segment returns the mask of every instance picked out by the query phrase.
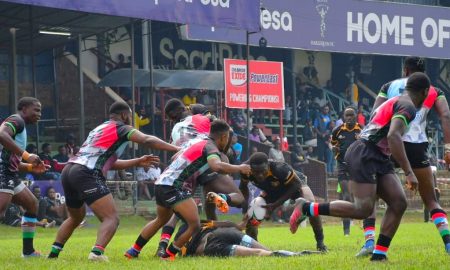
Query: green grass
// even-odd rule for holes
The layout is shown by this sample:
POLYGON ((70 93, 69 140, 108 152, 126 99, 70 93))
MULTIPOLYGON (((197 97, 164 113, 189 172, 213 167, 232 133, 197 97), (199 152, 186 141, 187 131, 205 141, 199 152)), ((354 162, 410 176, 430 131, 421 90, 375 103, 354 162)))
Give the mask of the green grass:
MULTIPOLYGON (((408 213, 400 227, 389 251, 389 261, 385 263, 372 263, 367 259, 357 259, 353 257, 363 243, 362 229, 359 222, 355 222, 349 237, 343 237, 342 226, 334 219, 327 219, 324 226, 325 236, 325 241, 330 250, 328 254, 289 258, 276 258, 272 257, 260 258, 187 258, 178 258, 173 262, 162 262, 153 256, 159 235, 150 241, 144 249, 138 260, 128 261, 124 259, 123 254, 136 238, 141 228, 147 222, 141 217, 121 217, 121 225, 111 243, 107 248, 106 253, 110 259, 110 263, 91 263, 87 261, 87 256, 95 240, 98 222, 93 219, 88 220, 89 226, 77 230, 66 245, 58 260, 34 259, 20 259, 21 249, 21 235, 20 228, 15 228, 0 226, 0 269, 154 269, 249 269, 388 269, 449 269, 449 257, 444 251, 442 242, 433 223, 423 223, 421 216, 417 213, 408 213)), ((310 227, 302 228, 294 235, 290 234, 287 225, 275 225, 267 223, 261 227, 259 236, 260 242, 272 249, 282 249, 296 251, 307 249, 315 250, 315 241, 310 227)), ((50 229, 39 228, 35 242, 36 249, 48 254, 56 232, 56 228, 50 229)))

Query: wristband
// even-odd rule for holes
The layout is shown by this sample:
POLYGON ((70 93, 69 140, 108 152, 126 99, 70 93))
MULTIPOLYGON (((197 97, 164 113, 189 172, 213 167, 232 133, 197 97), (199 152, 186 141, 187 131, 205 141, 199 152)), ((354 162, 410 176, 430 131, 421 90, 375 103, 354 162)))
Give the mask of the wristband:
POLYGON ((33 168, 33 165, 31 164, 26 164, 26 168, 28 172, 32 172, 33 168))
POLYGON ((22 156, 21 156, 23 160, 27 161, 29 159, 30 155, 27 151, 23 151, 22 156))

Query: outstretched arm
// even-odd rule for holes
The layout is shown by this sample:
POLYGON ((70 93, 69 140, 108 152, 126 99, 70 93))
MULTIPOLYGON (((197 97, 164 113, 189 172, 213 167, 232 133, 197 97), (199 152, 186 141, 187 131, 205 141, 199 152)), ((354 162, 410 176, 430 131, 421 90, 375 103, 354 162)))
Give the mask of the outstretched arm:
POLYGON ((149 167, 153 165, 158 165, 160 161, 159 157, 158 156, 148 155, 141 156, 143 157, 133 159, 125 160, 120 160, 120 159, 115 162, 111 168, 113 170, 121 170, 126 169, 132 167, 149 167))
POLYGON ((176 152, 180 150, 182 148, 169 144, 162 140, 157 137, 151 135, 147 135, 137 130, 135 130, 131 135, 129 139, 131 141, 140 144, 144 145, 150 148, 155 149, 166 151, 176 152))
POLYGON ((250 173, 250 166, 246 164, 236 165, 232 165, 221 161, 219 157, 220 156, 210 156, 208 159, 208 164, 212 171, 227 174, 239 173, 244 174, 246 175, 250 173))

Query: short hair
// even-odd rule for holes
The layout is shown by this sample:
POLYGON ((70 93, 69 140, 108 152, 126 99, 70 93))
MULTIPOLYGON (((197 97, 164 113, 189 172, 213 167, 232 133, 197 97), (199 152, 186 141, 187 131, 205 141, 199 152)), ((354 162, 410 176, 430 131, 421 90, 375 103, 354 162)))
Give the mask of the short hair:
POLYGON ((405 89, 411 92, 417 93, 425 89, 429 88, 431 84, 430 81, 429 77, 425 74, 421 72, 415 72, 408 77, 405 89))
POLYGON ((191 104, 189 107, 191 111, 192 115, 200 114, 205 115, 209 113, 211 113, 210 112, 206 106, 202 104, 191 104))
POLYGON ((210 134, 211 136, 217 135, 221 133, 229 132, 230 131, 230 127, 225 121, 221 120, 215 120, 211 123, 210 134))
POLYGON ((21 97, 23 98, 19 99, 17 106, 17 110, 20 111, 25 108, 32 105, 40 102, 37 98, 31 97, 21 97))
POLYGON ((46 148, 50 146, 50 144, 48 143, 44 143, 41 147, 42 152, 45 148, 46 148))
POLYGON ((179 99, 175 98, 171 98, 173 99, 168 100, 165 106, 164 110, 166 114, 179 108, 183 108, 184 107, 184 103, 179 99))
POLYGON ((424 58, 416 57, 406 57, 404 63, 405 68, 406 68, 412 72, 424 72, 425 70, 425 60, 424 58))
POLYGON ((109 111, 110 114, 119 114, 123 112, 130 112, 130 108, 128 104, 126 102, 120 101, 116 101, 110 106, 109 111))
POLYGON ((65 148, 65 145, 59 145, 58 148, 58 150, 61 149, 65 148))
POLYGON ((31 191, 33 191, 37 188, 41 189, 40 188, 40 186, 38 185, 34 185, 31 187, 31 191))
POLYGON ((345 108, 343 112, 344 114, 346 110, 350 109, 354 111, 356 115, 357 110, 358 111, 354 106, 350 105, 346 107, 345 108))
POLYGON ((261 152, 257 152, 252 155, 249 160, 251 166, 256 166, 268 163, 268 157, 265 153, 261 152))
POLYGON ((37 148, 36 145, 32 144, 28 144, 26 147, 26 151, 30 153, 35 152, 33 151, 37 148))

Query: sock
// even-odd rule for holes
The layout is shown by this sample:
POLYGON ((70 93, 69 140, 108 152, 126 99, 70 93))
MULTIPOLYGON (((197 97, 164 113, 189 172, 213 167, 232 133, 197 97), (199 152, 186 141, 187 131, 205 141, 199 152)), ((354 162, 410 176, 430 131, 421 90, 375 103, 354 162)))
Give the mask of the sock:
POLYGON ((159 244, 159 247, 166 249, 173 233, 174 232, 174 228, 170 226, 164 226, 162 230, 161 236, 159 244))
POLYGON ((343 226, 344 234, 349 234, 350 232, 350 226, 351 220, 348 218, 344 218, 343 221, 343 226))
POLYGON ((224 199, 227 203, 230 203, 231 201, 231 197, 227 194, 219 193, 218 195, 224 199))
POLYGON ((132 248, 138 252, 139 254, 140 252, 145 245, 146 245, 149 240, 144 239, 140 234, 137 239, 133 245, 132 248))
POLYGON ((35 234, 37 219, 36 215, 31 214, 26 212, 23 216, 22 219, 21 225, 23 238, 23 254, 25 255, 29 255, 33 253, 35 251, 33 245, 33 241, 35 234))
POLYGON ((323 228, 318 226, 312 226, 316 242, 318 246, 321 245, 323 245, 324 239, 323 228))
POLYGON ((173 243, 171 243, 166 250, 166 254, 163 255, 162 258, 166 258, 170 256, 171 257, 175 257, 176 255, 180 250, 180 248, 175 246, 173 243))
POLYGON ((432 219, 442 238, 445 245, 449 244, 450 242, 450 234, 448 221, 446 212, 442 209, 434 209, 430 211, 430 212, 432 219))
POLYGON ((368 218, 364 220, 363 219, 363 224, 365 240, 365 247, 373 246, 374 245, 375 235, 375 218, 368 218))
POLYGON ((52 246, 50 254, 49 253, 48 258, 56 258, 58 257, 60 252, 63 250, 64 244, 58 243, 59 242, 54 242, 52 246))
POLYGON ((101 246, 96 244, 92 249, 91 252, 99 256, 104 254, 105 248, 101 246))
POLYGON ((387 254, 389 247, 390 243, 392 239, 382 234, 380 234, 374 249, 371 260, 382 260, 387 258, 387 254))
POLYGON ((308 216, 314 216, 325 215, 329 215, 330 213, 330 203, 314 203, 308 202, 304 204, 303 205, 302 212, 308 216))

